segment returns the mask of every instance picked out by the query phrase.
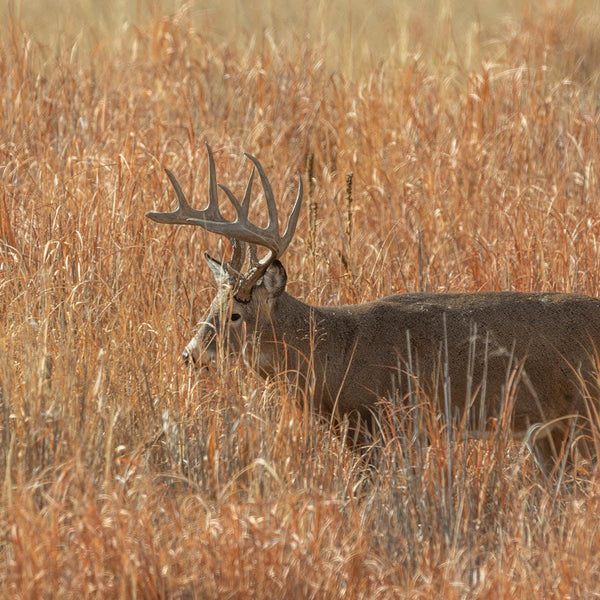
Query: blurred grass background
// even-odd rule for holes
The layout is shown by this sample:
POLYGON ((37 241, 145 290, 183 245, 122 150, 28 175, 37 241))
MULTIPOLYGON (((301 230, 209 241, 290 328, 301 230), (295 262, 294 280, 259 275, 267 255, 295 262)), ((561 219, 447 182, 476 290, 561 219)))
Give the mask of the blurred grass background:
MULTIPOLYGON (((390 59, 403 61, 416 54, 424 54, 436 61, 455 61, 468 70, 481 58, 474 54, 482 28, 494 28, 511 22, 516 26, 522 16, 529 13, 533 19, 540 8, 537 3, 477 1, 460 2, 448 0, 405 1, 377 0, 367 3, 355 0, 324 2, 264 2, 252 3, 240 1, 204 2, 110 0, 100 3, 90 0, 73 3, 66 0, 50 0, 46 2, 30 1, 6 3, 2 8, 2 18, 6 22, 15 15, 36 41, 51 49, 76 43, 89 51, 99 44, 109 44, 127 33, 130 28, 143 27, 161 17, 172 17, 198 29, 202 36, 217 44, 265 43, 268 38, 284 52, 292 46, 307 43, 323 50, 323 58, 330 69, 350 76, 356 68, 361 72, 390 59)), ((592 15, 596 1, 586 0, 570 4, 570 10, 592 15)), ((494 40, 486 40, 492 46, 494 40)))

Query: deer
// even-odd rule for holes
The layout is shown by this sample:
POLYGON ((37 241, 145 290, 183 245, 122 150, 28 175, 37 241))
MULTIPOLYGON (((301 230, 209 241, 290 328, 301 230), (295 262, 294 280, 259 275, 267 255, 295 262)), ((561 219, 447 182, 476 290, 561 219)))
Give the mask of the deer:
POLYGON ((241 202, 226 185, 217 182, 213 153, 207 143, 208 167, 208 205, 202 211, 191 207, 173 173, 165 168, 179 205, 173 212, 147 212, 146 217, 160 224, 193 225, 228 238, 233 251, 228 263, 204 254, 217 286, 215 297, 182 355, 186 363, 204 369, 217 359, 219 346, 235 356, 247 356, 248 343, 252 349, 253 367, 264 379, 283 373, 301 389, 315 412, 325 416, 350 419, 357 426, 371 422, 380 402, 406 398, 402 393, 402 378, 439 397, 441 388, 452 413, 462 418, 471 413, 481 415, 475 428, 482 436, 489 427, 480 412, 484 406, 488 415, 497 415, 505 407, 508 396, 512 402, 511 435, 519 440, 538 426, 535 448, 540 464, 556 466, 561 444, 565 444, 571 418, 586 417, 599 386, 600 301, 590 296, 571 293, 505 291, 449 293, 403 293, 355 305, 312 306, 286 292, 287 273, 280 259, 294 236, 302 205, 303 181, 298 172, 298 191, 284 233, 280 233, 278 210, 272 187, 258 158, 246 153, 253 166, 241 202), (248 219, 254 176, 258 172, 266 204, 267 225, 261 228, 248 219), (224 192, 236 213, 234 221, 224 218, 219 207, 218 188, 224 192))

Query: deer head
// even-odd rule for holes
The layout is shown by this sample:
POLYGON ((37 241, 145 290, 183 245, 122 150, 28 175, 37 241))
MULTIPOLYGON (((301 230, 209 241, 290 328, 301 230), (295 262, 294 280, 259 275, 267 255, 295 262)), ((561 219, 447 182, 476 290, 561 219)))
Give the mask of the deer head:
POLYGON ((277 207, 271 186, 262 166, 257 158, 249 154, 244 154, 254 165, 241 203, 226 186, 218 183, 235 209, 236 217, 233 221, 225 220, 219 208, 214 159, 210 148, 207 143, 209 169, 208 186, 208 206, 201 211, 190 206, 179 183, 171 171, 164 169, 173 186, 178 202, 178 209, 172 212, 149 212, 145 215, 158 223, 196 225, 208 231, 227 237, 232 247, 232 256, 230 262, 222 263, 205 253, 205 257, 217 284, 218 288, 207 315, 200 324, 199 330, 183 351, 183 359, 202 366, 216 355, 217 344, 220 340, 226 350, 240 351, 246 334, 260 335, 269 329, 269 317, 275 303, 285 288, 287 277, 284 267, 278 259, 286 250, 294 234, 302 203, 303 187, 300 173, 297 197, 284 233, 280 234, 277 207), (250 222, 248 216, 255 169, 258 171, 267 205, 268 219, 267 227, 262 228, 250 222), (258 246, 266 247, 267 253, 262 259, 258 258, 258 246))

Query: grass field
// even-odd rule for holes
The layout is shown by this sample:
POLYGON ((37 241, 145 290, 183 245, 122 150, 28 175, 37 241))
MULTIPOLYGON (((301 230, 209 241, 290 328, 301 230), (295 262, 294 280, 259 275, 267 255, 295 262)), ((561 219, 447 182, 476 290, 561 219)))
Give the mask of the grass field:
POLYGON ((596 2, 508 4, 489 2, 310 2, 283 10, 277 3, 224 0, 220 5, 142 2, 31 2, 0 6, 0 598, 593 598, 600 593, 600 485, 589 465, 581 464, 558 481, 547 482, 525 446, 510 442, 502 426, 486 442, 453 442, 445 425, 430 414, 426 435, 406 414, 401 428, 381 452, 375 475, 322 423, 296 403, 291 389, 262 379, 242 364, 218 365, 209 377, 187 371, 178 357, 215 290, 202 253, 227 256, 228 244, 198 228, 157 226, 143 216, 148 209, 167 210, 174 198, 163 168, 171 168, 199 208, 205 203, 206 173, 205 139, 213 146, 220 181, 240 193, 250 170, 242 152, 257 154, 269 174, 282 212, 292 203, 297 170, 304 174, 309 196, 294 239, 284 258, 292 293, 314 304, 361 303, 389 293, 497 290, 580 292, 600 297, 600 5, 596 2), (346 201, 346 177, 353 172, 352 204, 346 201), (317 218, 311 233, 309 207, 317 218))

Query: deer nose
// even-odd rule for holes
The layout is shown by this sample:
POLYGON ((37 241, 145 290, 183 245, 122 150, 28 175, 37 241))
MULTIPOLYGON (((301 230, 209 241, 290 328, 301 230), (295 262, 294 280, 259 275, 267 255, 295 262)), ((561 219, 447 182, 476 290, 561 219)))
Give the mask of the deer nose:
POLYGON ((186 365, 191 366, 195 366, 202 362, 202 353, 197 343, 193 339, 184 349, 181 354, 182 358, 186 365))
POLYGON ((182 353, 182 357, 186 365, 193 364, 195 363, 195 360, 191 352, 186 348, 182 353))

